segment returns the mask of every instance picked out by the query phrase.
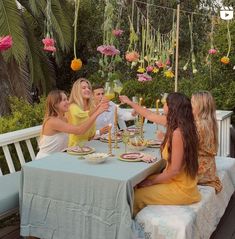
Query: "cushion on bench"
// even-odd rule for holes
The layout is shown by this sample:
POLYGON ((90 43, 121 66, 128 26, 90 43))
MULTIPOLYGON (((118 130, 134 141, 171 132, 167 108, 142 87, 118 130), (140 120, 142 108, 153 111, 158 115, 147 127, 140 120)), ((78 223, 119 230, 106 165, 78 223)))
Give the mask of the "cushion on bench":
POLYGON ((191 205, 183 206, 150 205, 141 210, 137 215, 132 227, 133 233, 133 238, 137 239, 153 239, 157 238, 166 239, 194 239, 201 238, 208 239, 215 229, 227 206, 235 187, 235 181, 232 182, 231 178, 235 171, 233 167, 235 164, 235 159, 220 158, 219 157, 218 175, 223 185, 222 191, 216 195, 214 188, 207 186, 198 186, 203 199, 199 202, 191 205), (223 165, 223 159, 225 163, 223 165))
POLYGON ((19 197, 20 177, 20 172, 15 172, 17 173, 12 173, 7 175, 1 176, 0 177, 0 215, 4 214, 5 213, 10 210, 17 208, 19 205, 19 197))

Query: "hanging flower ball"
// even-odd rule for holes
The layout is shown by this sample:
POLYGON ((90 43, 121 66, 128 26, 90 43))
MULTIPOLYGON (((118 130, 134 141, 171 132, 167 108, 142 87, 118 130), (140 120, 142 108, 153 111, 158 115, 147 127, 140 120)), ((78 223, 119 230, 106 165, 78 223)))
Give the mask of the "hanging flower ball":
POLYGON ((45 51, 54 52, 56 51, 56 49, 54 45, 55 44, 55 40, 53 38, 49 38, 47 37, 42 40, 42 41, 44 45, 44 48, 43 48, 45 51))
POLYGON ((110 45, 102 45, 98 47, 97 50, 98 51, 102 54, 108 56, 112 56, 119 55, 120 53, 120 51, 119 50, 114 47, 116 46, 110 45))
POLYGON ((129 62, 134 62, 138 61, 139 57, 139 53, 135 51, 131 51, 133 52, 127 52, 125 56, 126 60, 129 62))
POLYGON ((158 73, 159 71, 159 69, 155 67, 154 67, 152 72, 154 73, 158 73))
POLYGON ((209 48, 208 54, 213 55, 217 53, 217 50, 213 48, 211 48, 210 50, 209 48))
POLYGON ((164 68, 166 66, 161 62, 163 61, 156 61, 155 63, 158 68, 161 69, 159 68, 164 68))
POLYGON ((145 73, 143 74, 137 74, 138 80, 139 82, 152 81, 152 77, 149 75, 145 73))
POLYGON ((150 65, 151 66, 147 66, 146 68, 146 71, 151 73, 153 71, 154 67, 150 65))
POLYGON ((221 61, 221 63, 225 64, 229 64, 230 61, 229 57, 225 56, 223 57, 222 57, 220 61, 221 61))
POLYGON ((82 65, 82 63, 81 59, 74 58, 71 62, 71 68, 73 71, 77 71, 81 69, 82 65))
POLYGON ((140 66, 139 66, 137 70, 138 73, 144 73, 145 72, 145 68, 144 68, 140 66))
POLYGON ((124 31, 120 29, 114 29, 113 31, 112 29, 112 34, 116 37, 120 37, 122 35, 124 31))
POLYGON ((167 78, 173 78, 174 77, 174 73, 170 70, 168 70, 164 72, 164 76, 167 78))
POLYGON ((13 41, 12 42, 12 37, 9 35, 8 35, 4 37, 0 37, 0 51, 4 51, 10 48, 11 48, 13 41))
POLYGON ((170 59, 167 59, 165 64, 168 66, 172 65, 171 64, 171 63, 170 59))

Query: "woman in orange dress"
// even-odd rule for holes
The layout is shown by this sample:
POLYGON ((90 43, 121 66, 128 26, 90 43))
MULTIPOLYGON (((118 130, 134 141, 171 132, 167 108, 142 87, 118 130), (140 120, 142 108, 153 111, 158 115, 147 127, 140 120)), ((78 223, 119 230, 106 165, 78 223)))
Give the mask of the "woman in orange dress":
POLYGON ((217 154, 218 144, 218 128, 216 118, 215 102, 212 96, 209 92, 205 91, 201 91, 192 95, 191 103, 192 103, 194 117, 195 117, 197 129, 199 137, 199 154, 198 159, 199 163, 198 180, 198 184, 203 185, 215 187, 216 193, 221 192, 222 186, 221 182, 216 173, 216 169, 215 156, 217 154))
POLYGON ((134 216, 143 208, 148 205, 154 205, 158 204, 167 205, 182 205, 194 203, 200 201, 201 197, 197 187, 198 157, 198 138, 190 100, 184 95, 180 93, 171 93, 168 96, 164 105, 164 116, 156 115, 156 114, 132 102, 125 96, 120 96, 121 101, 128 104, 138 113, 149 120, 156 123, 166 125, 167 129, 165 137, 161 148, 162 152, 162 157, 167 161, 167 165, 164 171, 159 174, 152 175, 140 183, 135 191, 134 202, 134 216))

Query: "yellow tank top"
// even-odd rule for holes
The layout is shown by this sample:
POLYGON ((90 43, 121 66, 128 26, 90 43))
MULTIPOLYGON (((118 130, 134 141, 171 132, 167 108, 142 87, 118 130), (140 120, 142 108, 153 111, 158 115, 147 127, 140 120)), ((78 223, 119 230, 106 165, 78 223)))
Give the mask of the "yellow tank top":
MULTIPOLYGON (((89 117, 89 111, 83 111, 79 106, 75 104, 71 104, 69 108, 68 117, 68 122, 71 124, 78 126, 85 122, 89 117)), ((82 142, 86 142, 87 141, 91 138, 94 137, 96 131, 96 127, 95 123, 90 127, 91 128, 82 135, 69 134, 69 141, 68 146, 75 146, 82 142)))

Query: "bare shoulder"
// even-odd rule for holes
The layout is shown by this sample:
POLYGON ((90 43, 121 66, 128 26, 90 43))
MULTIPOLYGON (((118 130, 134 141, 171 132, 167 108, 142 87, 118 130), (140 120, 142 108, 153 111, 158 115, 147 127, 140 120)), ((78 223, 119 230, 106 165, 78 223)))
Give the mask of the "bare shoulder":
POLYGON ((181 130, 178 128, 176 128, 173 133, 173 139, 182 141, 182 136, 183 138, 181 130))

